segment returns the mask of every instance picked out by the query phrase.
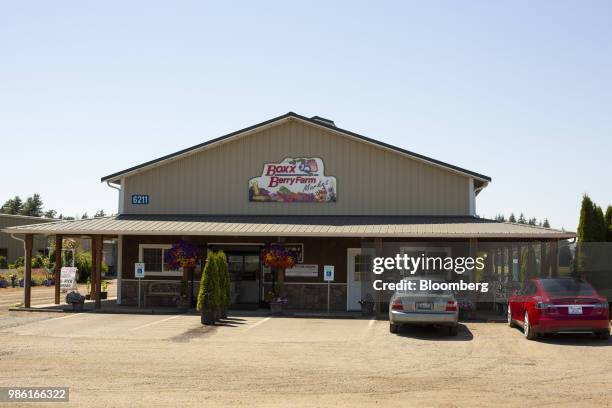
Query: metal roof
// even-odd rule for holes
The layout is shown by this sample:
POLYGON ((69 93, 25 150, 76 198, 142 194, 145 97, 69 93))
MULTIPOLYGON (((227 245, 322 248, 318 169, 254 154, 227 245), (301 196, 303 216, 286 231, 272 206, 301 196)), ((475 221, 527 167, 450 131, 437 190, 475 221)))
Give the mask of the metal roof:
POLYGON ((491 181, 491 177, 475 172, 450 164, 382 142, 338 127, 329 119, 322 118, 317 116, 310 118, 303 116, 293 112, 289 112, 285 114, 260 123, 225 135, 199 144, 176 152, 129 168, 106 176, 101 178, 101 182, 118 182, 122 176, 147 169, 160 164, 191 154, 227 140, 234 137, 242 136, 249 132, 255 131, 265 127, 270 126, 279 122, 294 119, 300 120, 358 140, 400 153, 425 162, 473 177, 479 180, 485 184, 491 181))
POLYGON ((576 237, 575 233, 534 226, 496 221, 474 217, 422 216, 230 216, 210 216, 152 215, 120 215, 116 216, 81 220, 59 221, 49 223, 17 226, 3 229, 4 232, 13 233, 77 235, 197 235, 220 236, 264 236, 367 237, 430 238, 478 238, 519 239, 567 239, 576 237))

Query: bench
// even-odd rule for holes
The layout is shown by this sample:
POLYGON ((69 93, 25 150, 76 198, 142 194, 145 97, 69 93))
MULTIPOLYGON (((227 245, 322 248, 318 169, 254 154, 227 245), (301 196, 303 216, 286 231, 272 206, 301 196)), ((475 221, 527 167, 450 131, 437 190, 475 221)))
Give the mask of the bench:
POLYGON ((147 298, 152 297, 165 297, 169 296, 178 297, 180 294, 181 282, 171 282, 154 282, 149 284, 146 291, 144 295, 144 307, 146 307, 147 302, 147 298))

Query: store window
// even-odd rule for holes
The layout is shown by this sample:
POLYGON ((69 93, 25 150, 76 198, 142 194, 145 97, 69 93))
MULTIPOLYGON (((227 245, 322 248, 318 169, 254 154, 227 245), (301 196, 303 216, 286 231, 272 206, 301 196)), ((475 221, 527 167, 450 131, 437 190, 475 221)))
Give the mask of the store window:
POLYGON ((139 262, 145 262, 145 276, 181 276, 182 272, 180 270, 172 269, 164 261, 166 251, 170 250, 171 245, 157 244, 139 244, 139 262))

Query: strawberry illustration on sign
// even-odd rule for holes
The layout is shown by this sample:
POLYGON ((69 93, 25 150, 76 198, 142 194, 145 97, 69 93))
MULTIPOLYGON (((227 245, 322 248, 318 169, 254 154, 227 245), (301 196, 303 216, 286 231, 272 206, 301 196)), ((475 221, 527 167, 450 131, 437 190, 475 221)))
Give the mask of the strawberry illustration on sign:
POLYGON ((336 202, 336 179, 332 176, 325 176, 322 158, 286 158, 279 163, 268 163, 264 164, 261 176, 249 179, 249 201, 258 202, 336 202))

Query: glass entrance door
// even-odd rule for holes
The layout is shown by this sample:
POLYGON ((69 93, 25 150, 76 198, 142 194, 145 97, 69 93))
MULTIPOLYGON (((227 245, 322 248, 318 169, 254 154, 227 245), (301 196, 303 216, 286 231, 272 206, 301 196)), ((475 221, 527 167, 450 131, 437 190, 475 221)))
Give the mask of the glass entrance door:
POLYGON ((232 304, 255 304, 259 303, 260 281, 260 264, 259 255, 255 254, 228 254, 228 264, 230 275, 232 294, 232 304))

